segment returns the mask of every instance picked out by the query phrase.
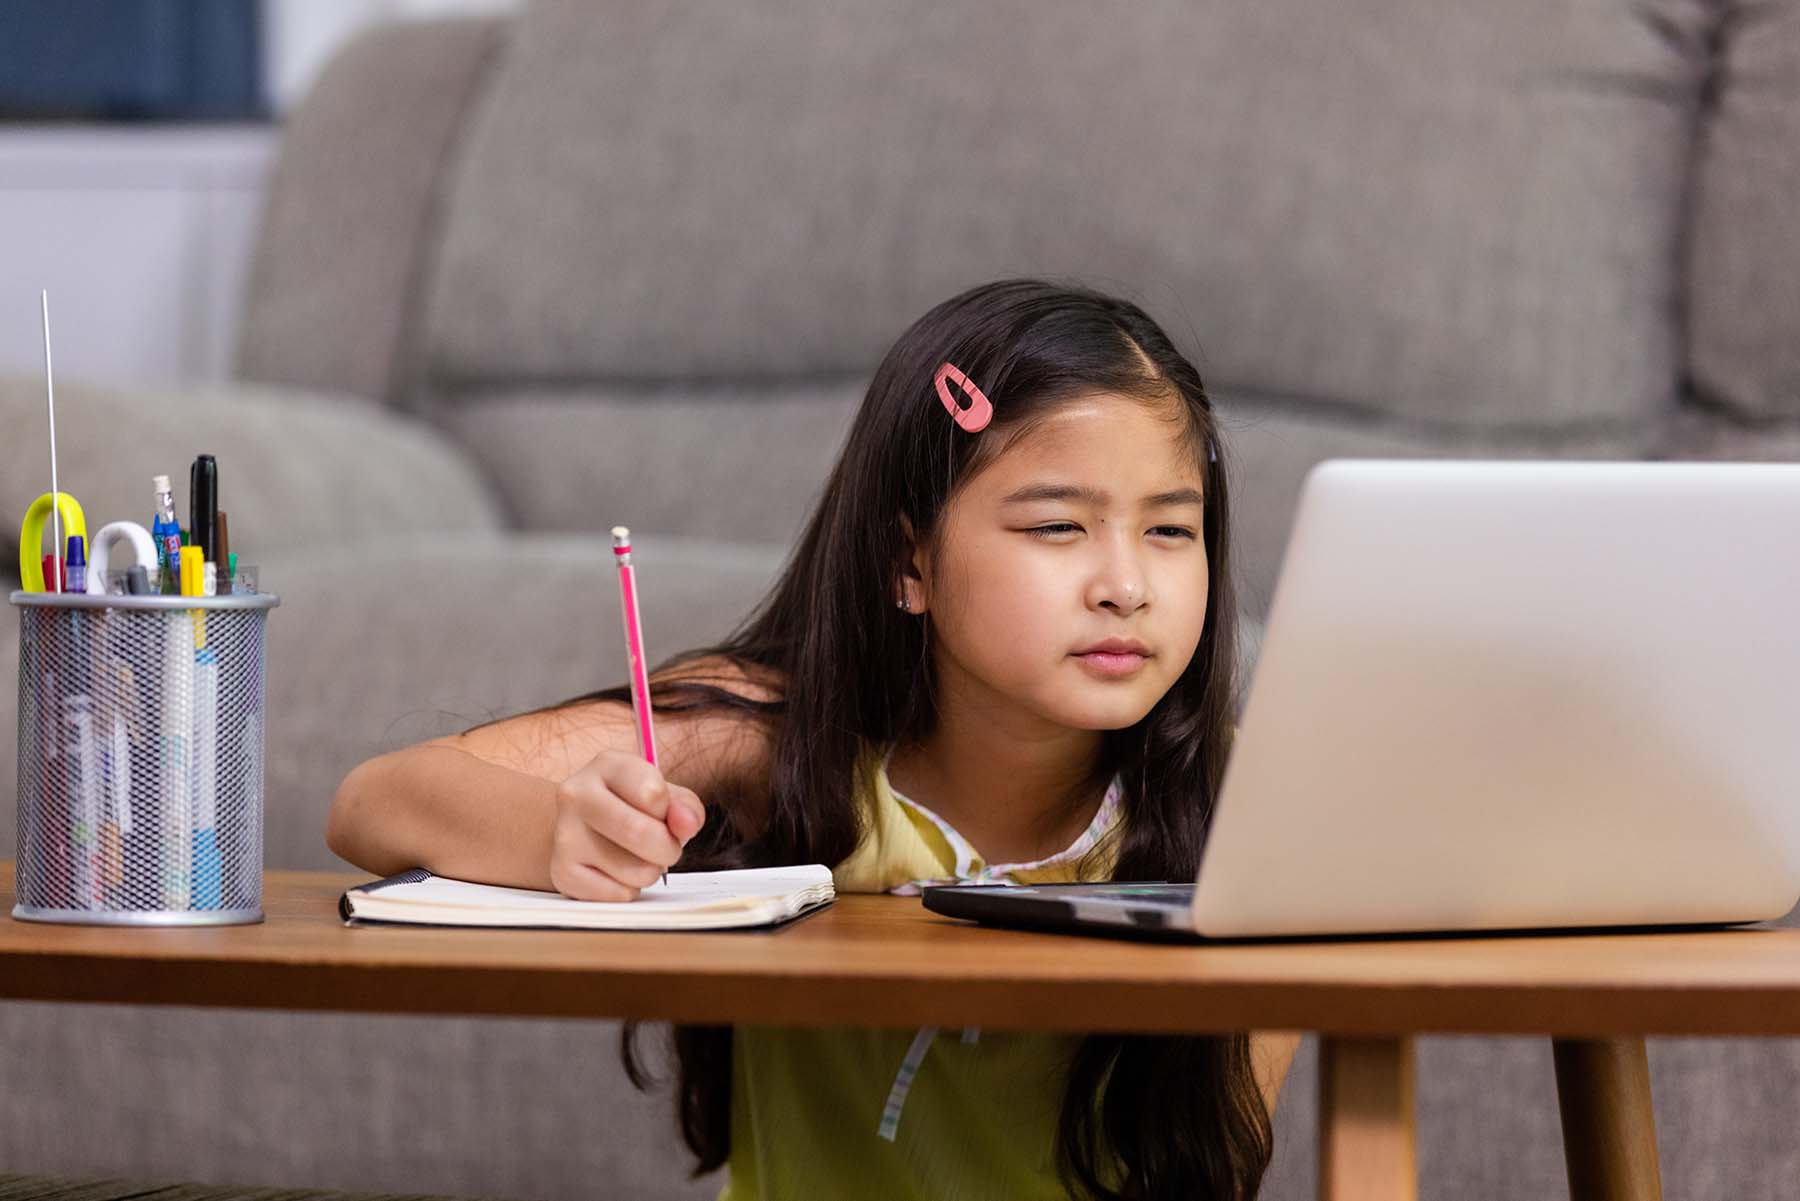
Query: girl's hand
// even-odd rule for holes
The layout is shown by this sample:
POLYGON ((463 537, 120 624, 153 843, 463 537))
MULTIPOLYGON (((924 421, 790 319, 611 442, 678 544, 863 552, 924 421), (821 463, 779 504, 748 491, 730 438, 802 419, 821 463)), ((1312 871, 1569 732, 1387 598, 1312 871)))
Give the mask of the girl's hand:
POLYGON ((667 782, 659 769, 635 753, 606 749, 556 787, 557 810, 549 872, 552 883, 561 893, 575 899, 616 902, 633 900, 677 861, 686 842, 698 832, 705 821, 703 805, 693 790, 667 782))

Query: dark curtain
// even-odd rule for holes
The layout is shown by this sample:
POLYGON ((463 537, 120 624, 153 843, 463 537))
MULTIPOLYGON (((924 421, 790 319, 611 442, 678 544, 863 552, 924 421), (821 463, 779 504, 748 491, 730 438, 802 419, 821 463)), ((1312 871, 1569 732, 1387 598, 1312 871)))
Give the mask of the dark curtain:
POLYGON ((259 119, 268 116, 263 84, 261 4, 254 0, 0 0, 0 119, 29 120, 62 119, 152 121, 259 119))

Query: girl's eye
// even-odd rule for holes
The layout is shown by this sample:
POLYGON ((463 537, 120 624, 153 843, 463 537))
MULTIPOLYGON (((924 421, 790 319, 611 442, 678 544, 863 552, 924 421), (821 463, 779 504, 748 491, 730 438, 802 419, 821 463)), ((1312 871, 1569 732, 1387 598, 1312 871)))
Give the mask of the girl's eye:
MULTIPOLYGON (((1072 523, 1064 522, 1029 529, 1025 532, 1035 537, 1046 538, 1068 532, 1076 531, 1080 528, 1072 523)), ((1191 528, 1180 526, 1153 526, 1153 531, 1180 538, 1193 539, 1197 536, 1191 528)))

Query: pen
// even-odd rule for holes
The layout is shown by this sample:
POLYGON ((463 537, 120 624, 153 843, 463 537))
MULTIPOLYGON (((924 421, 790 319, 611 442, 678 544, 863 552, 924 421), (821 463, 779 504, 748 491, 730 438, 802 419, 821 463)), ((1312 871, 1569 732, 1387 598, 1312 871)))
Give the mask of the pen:
POLYGON ((61 680, 53 670, 46 668, 41 673, 41 686, 37 693, 36 728, 42 755, 41 775, 42 799, 45 815, 38 829, 45 845, 39 849, 48 859, 46 870, 47 903, 52 907, 70 907, 70 854, 69 835, 72 816, 66 784, 72 772, 64 758, 62 730, 57 729, 63 715, 61 680))
POLYGON ((197 616, 195 623, 197 648, 194 657, 194 749, 196 802, 193 859, 193 902, 196 909, 218 909, 222 903, 222 865, 217 840, 217 727, 219 668, 216 650, 206 645, 204 616, 197 616))
MULTIPOLYGON (((183 832, 183 840, 192 839, 191 868, 192 907, 199 909, 212 909, 221 907, 222 867, 217 844, 216 817, 217 785, 217 717, 219 672, 216 648, 208 647, 205 613, 197 611, 191 615, 192 645, 191 673, 193 709, 190 741, 193 815, 190 829, 183 832)), ((199 547, 188 547, 183 552, 183 595, 202 596, 206 575, 199 547)))
MULTIPOLYGON (((215 909, 221 906, 222 871, 216 835, 218 662, 216 649, 208 646, 206 616, 198 610, 192 614, 193 648, 192 666, 193 704, 191 735, 193 817, 191 831, 183 836, 192 838, 192 906, 197 909, 215 909)), ((184 595, 205 595, 209 581, 208 565, 201 560, 202 550, 192 546, 183 551, 184 595)))
MULTIPOLYGON (((194 875, 194 708, 197 625, 200 615, 189 610, 170 614, 163 649, 163 693, 161 706, 163 846, 167 849, 162 882, 164 908, 182 910, 192 907, 194 875)), ((182 596, 198 596, 201 585, 200 549, 188 546, 179 558, 182 596)))
POLYGON ((160 863, 163 909, 180 910, 189 908, 191 841, 189 744, 186 723, 193 668, 192 617, 186 613, 169 614, 163 651, 161 727, 158 735, 161 747, 160 780, 163 858, 160 863))
MULTIPOLYGON (((128 661, 114 658, 104 671, 110 697, 110 738, 106 749, 105 774, 109 788, 108 805, 102 820, 100 844, 106 885, 116 889, 124 883, 124 843, 134 832, 130 805, 133 743, 142 742, 137 723, 134 673, 128 661)), ((144 570, 141 566, 133 569, 139 573, 144 570)))
MULTIPOLYGON (((623 627, 627 653, 634 720, 641 752, 652 767, 657 765, 651 705, 632 560, 629 528, 615 525, 611 531, 620 589, 623 627)), ((666 884, 666 871, 662 878, 666 884)))
POLYGON ((70 534, 67 541, 66 570, 63 579, 64 587, 60 590, 74 593, 87 593, 87 565, 84 542, 82 535, 70 534))
POLYGON ((213 561, 217 579, 215 590, 217 595, 230 595, 234 590, 232 571, 234 558, 229 549, 228 518, 226 512, 222 510, 217 513, 213 561))
MULTIPOLYGON (((119 852, 114 908, 161 904, 160 869, 164 836, 158 827, 162 802, 157 791, 162 747, 156 733, 147 727, 142 687, 160 687, 156 677, 159 645, 139 627, 134 636, 122 636, 116 641, 120 657, 112 659, 105 677, 114 683, 112 702, 113 756, 110 772, 113 822, 117 832, 119 852)), ((145 570, 140 565, 132 570, 142 578, 145 570)))
POLYGON ((98 750, 94 736, 94 709, 92 697, 83 692, 62 697, 66 740, 64 744, 65 779, 75 776, 73 795, 76 801, 70 814, 69 843, 74 878, 73 901, 77 908, 95 908, 104 904, 104 886, 99 839, 101 782, 98 750))
POLYGON ((179 554, 181 546, 180 526, 176 516, 170 481, 166 475, 155 475, 153 479, 155 506, 152 531, 159 552, 158 565, 160 569, 159 591, 165 594, 179 594, 179 554))
MULTIPOLYGON (((60 744, 58 721, 63 715, 57 673, 46 666, 42 671, 42 689, 38 699, 36 735, 44 752, 41 777, 48 835, 48 903, 52 908, 69 904, 70 831, 69 795, 62 787, 69 773, 68 763, 53 764, 60 744)), ((63 543, 62 521, 65 502, 71 511, 71 534, 86 532, 78 502, 60 490, 57 461, 54 393, 47 291, 41 292, 51 488, 51 492, 28 507, 21 532, 20 549, 21 580, 23 587, 32 589, 31 564, 41 552, 43 514, 47 507, 52 523, 51 554, 43 556, 42 578, 35 582, 51 593, 65 590, 62 561, 63 543)), ((79 624, 70 619, 79 655, 79 624)))
POLYGON ((105 773, 109 790, 108 805, 101 824, 100 844, 104 886, 117 888, 123 881, 123 839, 131 833, 130 792, 130 745, 125 716, 116 709, 112 715, 109 742, 106 750, 105 773))
POLYGON ((200 454, 195 459, 190 472, 190 528, 194 545, 201 548, 204 561, 214 561, 213 553, 217 512, 217 471, 215 457, 209 454, 200 454))

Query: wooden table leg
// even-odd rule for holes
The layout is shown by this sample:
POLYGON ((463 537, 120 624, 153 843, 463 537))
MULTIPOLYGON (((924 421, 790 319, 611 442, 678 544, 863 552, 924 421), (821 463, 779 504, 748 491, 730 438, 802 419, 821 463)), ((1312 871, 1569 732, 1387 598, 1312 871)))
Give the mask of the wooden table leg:
POLYGON ((1553 1050, 1571 1201, 1661 1201, 1661 1186, 1645 1040, 1641 1037, 1599 1039, 1553 1039, 1553 1050))
POLYGON ((1415 1201, 1417 1194, 1416 1147, 1414 1112, 1415 1055, 1413 1038, 1346 1038, 1320 1035, 1319 1194, 1321 1201, 1415 1201))

